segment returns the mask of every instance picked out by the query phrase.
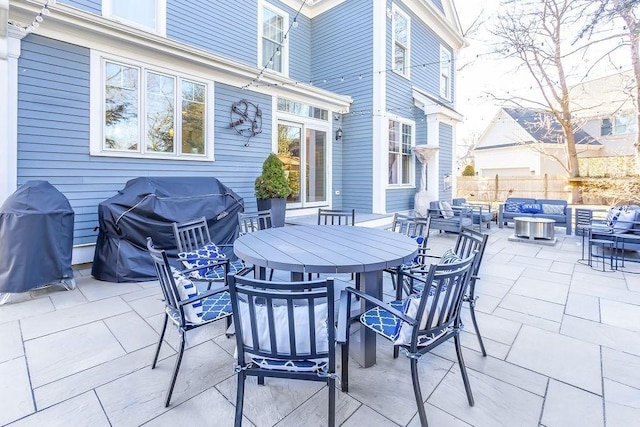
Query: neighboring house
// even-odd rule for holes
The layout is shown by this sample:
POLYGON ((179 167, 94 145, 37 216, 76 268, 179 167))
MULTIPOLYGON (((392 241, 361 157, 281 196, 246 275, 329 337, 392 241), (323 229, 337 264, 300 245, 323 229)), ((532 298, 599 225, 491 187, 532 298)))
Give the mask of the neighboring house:
MULTIPOLYGON (((255 210, 254 183, 269 152, 277 152, 285 163, 295 191, 288 201, 289 214, 311 213, 319 206, 354 208, 359 212, 385 213, 412 208, 420 171, 410 151, 415 144, 428 144, 441 147, 428 170, 428 186, 432 197, 451 198, 451 188, 445 182, 453 170, 453 145, 455 124, 461 117, 455 110, 455 57, 464 43, 452 0, 240 0, 236 1, 154 0, 64 0, 48 6, 50 12, 32 33, 0 22, 0 77, 0 105, 0 148, 4 154, 0 171, 0 202, 26 180, 47 179, 68 197, 75 212, 74 262, 91 261, 96 237, 97 205, 120 190, 127 180, 140 176, 215 176, 244 198, 246 210, 255 210)), ((9 1, 8 21, 25 26, 42 10, 37 2, 22 0, 9 1)))
POLYGON ((635 173, 634 165, 635 145, 638 131, 635 117, 636 111, 634 97, 637 87, 633 71, 626 71, 585 82, 574 86, 570 90, 570 96, 572 107, 572 111, 578 119, 582 128, 596 138, 603 146, 602 150, 585 153, 580 165, 580 171, 582 176, 622 175, 635 173))
MULTIPOLYGON (((564 136, 560 124, 547 112, 541 110, 508 108, 502 108, 495 116, 481 137, 473 152, 475 159, 475 169, 479 176, 491 177, 497 175, 519 176, 526 175, 567 175, 566 171, 560 163, 566 164, 566 156, 564 142, 564 136)), ((577 150, 579 156, 598 151, 602 149, 602 145, 588 133, 576 126, 574 132, 577 150)))

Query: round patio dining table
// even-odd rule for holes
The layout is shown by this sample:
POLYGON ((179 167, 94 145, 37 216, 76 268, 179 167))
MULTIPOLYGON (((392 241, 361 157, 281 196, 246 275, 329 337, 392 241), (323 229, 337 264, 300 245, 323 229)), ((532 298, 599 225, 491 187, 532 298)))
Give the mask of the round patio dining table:
MULTIPOLYGON (((416 241, 402 234, 374 228, 346 226, 314 225, 302 225, 266 229, 243 235, 234 242, 234 253, 241 259, 256 266, 259 277, 264 279, 266 268, 291 272, 292 281, 302 280, 306 273, 359 273, 362 291, 377 298, 382 299, 382 275, 384 269, 396 267, 411 260, 416 256, 418 248, 416 241)), ((375 333, 367 328, 360 328, 361 336, 359 354, 361 363, 365 368, 375 364, 375 333)), ((368 308, 368 303, 361 299, 363 311, 368 308)))

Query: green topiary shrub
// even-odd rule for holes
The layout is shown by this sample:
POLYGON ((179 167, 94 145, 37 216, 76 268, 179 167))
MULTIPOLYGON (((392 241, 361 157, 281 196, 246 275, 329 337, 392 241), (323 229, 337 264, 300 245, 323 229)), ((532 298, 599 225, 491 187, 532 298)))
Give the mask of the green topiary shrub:
POLYGON ((462 176, 475 176, 475 170, 473 165, 469 164, 467 165, 466 165, 462 172, 462 176))
POLYGON ((264 162, 262 173, 255 181, 255 195, 257 199, 284 198, 288 197, 291 191, 283 166, 282 162, 275 154, 271 153, 264 162))

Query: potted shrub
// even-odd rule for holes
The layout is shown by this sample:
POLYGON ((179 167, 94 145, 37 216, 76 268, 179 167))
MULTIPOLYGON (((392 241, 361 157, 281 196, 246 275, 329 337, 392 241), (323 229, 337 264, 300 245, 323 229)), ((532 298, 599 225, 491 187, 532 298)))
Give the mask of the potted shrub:
POLYGON ((275 154, 271 153, 264 162, 262 173, 255 181, 255 193, 257 201, 258 210, 271 210, 272 224, 275 228, 284 226, 286 206, 286 198, 292 193, 284 170, 282 162, 275 154))

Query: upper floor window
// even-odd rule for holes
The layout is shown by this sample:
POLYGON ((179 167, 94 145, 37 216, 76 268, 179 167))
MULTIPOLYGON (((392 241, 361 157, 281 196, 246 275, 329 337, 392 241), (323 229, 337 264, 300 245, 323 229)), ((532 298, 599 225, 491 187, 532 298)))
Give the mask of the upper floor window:
POLYGON ((103 0, 102 7, 103 16, 152 31, 162 35, 166 35, 166 0, 138 0, 134 1, 128 0, 103 0))
POLYGON ((213 160, 212 131, 207 123, 212 123, 208 104, 213 84, 201 80, 136 63, 104 58, 96 58, 94 54, 92 67, 100 72, 92 84, 92 116, 91 154, 109 156, 175 158, 194 160, 213 160))
POLYGON ((632 134, 637 132, 637 124, 634 115, 628 114, 630 115, 623 115, 617 116, 610 118, 606 118, 602 119, 601 124, 601 136, 619 135, 628 134, 632 134))
POLYGON ((389 120, 389 126, 388 175, 388 185, 411 185, 413 182, 414 170, 413 166, 414 164, 412 156, 413 136, 413 125, 393 120, 389 120))
POLYGON ((440 46, 440 96, 445 99, 451 100, 451 95, 452 89, 451 85, 452 69, 452 56, 450 51, 443 46, 440 46))
POLYGON ((258 49, 259 67, 265 67, 279 73, 286 75, 288 74, 287 66, 288 56, 287 44, 284 37, 288 27, 288 14, 280 10, 265 2, 261 2, 259 10, 259 39, 258 49))
POLYGON ((410 77, 410 18, 394 4, 392 8, 393 18, 392 25, 393 47, 393 70, 402 75, 408 78, 410 77))

